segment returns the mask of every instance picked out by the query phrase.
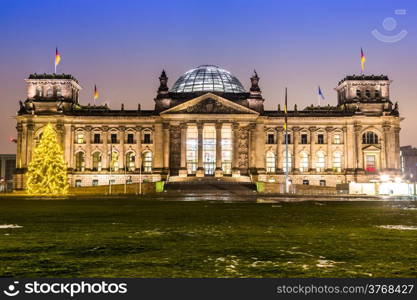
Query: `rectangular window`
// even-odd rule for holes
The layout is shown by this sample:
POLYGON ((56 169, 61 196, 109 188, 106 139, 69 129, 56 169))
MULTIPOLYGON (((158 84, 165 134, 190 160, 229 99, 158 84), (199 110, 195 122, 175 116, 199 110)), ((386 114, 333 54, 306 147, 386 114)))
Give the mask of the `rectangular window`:
POLYGON ((308 137, 307 134, 301 134, 301 144, 306 144, 309 142, 307 141, 308 137))
POLYGON ((317 137, 317 143, 320 144, 324 144, 324 135, 322 134, 318 134, 317 137))
POLYGON ((320 180, 320 186, 326 186, 326 180, 320 180))
POLYGON ((111 143, 113 144, 117 143, 117 134, 112 133, 111 136, 111 143))
MULTIPOLYGON (((291 134, 288 134, 288 144, 291 144, 291 134)), ((287 143, 286 142, 286 134, 284 134, 283 140, 283 144, 287 143)))
POLYGON ((84 144, 85 140, 84 139, 84 134, 82 133, 78 133, 76 136, 76 143, 79 144, 84 144))
POLYGON ((75 187, 81 187, 82 185, 82 181, 80 179, 76 179, 78 180, 75 180, 75 187))
POLYGON ((100 135, 99 133, 95 133, 93 137, 93 142, 94 144, 98 144, 101 143, 100 139, 100 135))
POLYGON ((133 144, 134 142, 134 135, 130 133, 130 134, 127 135, 127 143, 129 144, 133 144))
POLYGON ((93 179, 92 182, 92 186, 98 186, 98 179, 93 179))
POLYGON ((232 166, 232 150, 233 146, 232 135, 232 129, 230 125, 225 124, 222 126, 221 133, 221 146, 222 166, 223 174, 227 175, 232 173, 231 164, 232 166))
POLYGON ((365 158, 365 170, 369 172, 375 172, 376 170, 376 159, 375 155, 366 155, 365 158))
POLYGON ((144 142, 142 143, 147 144, 151 144, 151 134, 149 133, 145 133, 144 136, 144 142))
POLYGON ((274 134, 272 133, 268 133, 267 138, 267 144, 274 144, 274 134))
POLYGON ((195 174, 197 169, 198 155, 198 131, 196 126, 188 126, 186 136, 186 153, 187 173, 190 174, 195 174))
POLYGON ((335 134, 333 137, 333 143, 336 144, 341 144, 341 138, 340 134, 335 134))
POLYGON ((309 180, 303 180, 303 185, 309 185, 309 180))

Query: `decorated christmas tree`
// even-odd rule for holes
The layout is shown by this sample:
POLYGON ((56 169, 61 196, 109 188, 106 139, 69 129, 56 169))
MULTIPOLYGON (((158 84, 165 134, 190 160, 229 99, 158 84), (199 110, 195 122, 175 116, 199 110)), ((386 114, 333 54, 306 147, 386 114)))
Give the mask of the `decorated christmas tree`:
POLYGON ((28 168, 27 179, 27 191, 29 194, 58 195, 67 194, 68 190, 67 167, 63 156, 63 152, 58 142, 56 133, 51 124, 48 124, 44 129, 39 143, 34 150, 33 156, 28 168))

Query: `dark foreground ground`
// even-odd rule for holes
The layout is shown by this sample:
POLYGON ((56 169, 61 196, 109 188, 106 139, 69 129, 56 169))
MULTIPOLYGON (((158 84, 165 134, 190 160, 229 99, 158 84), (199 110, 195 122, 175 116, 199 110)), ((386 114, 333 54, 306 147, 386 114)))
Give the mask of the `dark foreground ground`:
MULTIPOLYGON (((85 198, 59 200, 29 200, 22 198, 0 198, 0 276, 41 277, 317 277, 417 277, 417 229, 417 206, 415 202, 402 201, 382 202, 336 202, 322 201, 265 203, 209 201, 177 201, 185 198, 149 199, 139 200, 133 197, 106 198, 85 198), (11 224, 22 226, 21 228, 3 228, 11 224), (378 227, 388 225, 397 227, 378 227)), ((196 200, 192 197, 185 200, 196 200)))

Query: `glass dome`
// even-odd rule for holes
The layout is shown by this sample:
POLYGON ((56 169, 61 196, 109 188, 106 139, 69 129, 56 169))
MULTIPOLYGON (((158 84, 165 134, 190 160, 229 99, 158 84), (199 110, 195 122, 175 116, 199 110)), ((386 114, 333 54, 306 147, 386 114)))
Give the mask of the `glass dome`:
POLYGON ((178 79, 170 90, 170 92, 177 93, 207 92, 241 93, 245 93, 245 90, 239 80, 228 71, 213 65, 201 65, 202 66, 189 70, 178 79))

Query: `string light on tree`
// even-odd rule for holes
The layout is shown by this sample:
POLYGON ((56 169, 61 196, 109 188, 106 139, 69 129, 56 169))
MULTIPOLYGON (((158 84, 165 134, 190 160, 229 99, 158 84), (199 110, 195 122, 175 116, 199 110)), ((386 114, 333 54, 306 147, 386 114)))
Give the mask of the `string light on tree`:
POLYGON ((56 133, 51 124, 47 124, 44 129, 39 144, 35 147, 32 160, 28 166, 27 191, 29 194, 48 195, 60 195, 67 194, 68 190, 67 167, 63 156, 63 152, 58 142, 56 133))

